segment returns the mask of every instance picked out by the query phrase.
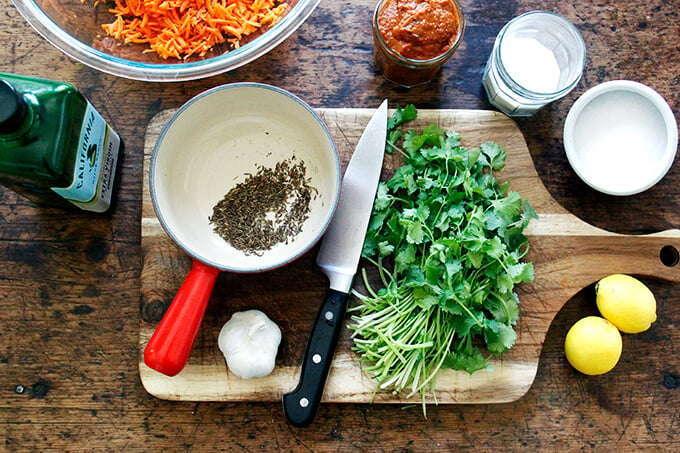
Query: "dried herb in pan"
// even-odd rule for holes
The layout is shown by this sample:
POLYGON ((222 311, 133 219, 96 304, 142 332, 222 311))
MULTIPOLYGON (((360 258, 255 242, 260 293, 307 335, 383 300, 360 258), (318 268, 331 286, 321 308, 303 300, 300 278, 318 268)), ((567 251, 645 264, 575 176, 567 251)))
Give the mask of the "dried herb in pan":
POLYGON ((247 254, 261 255, 265 251, 280 243, 288 243, 300 232, 305 221, 309 217, 310 201, 317 195, 317 190, 310 186, 304 162, 295 161, 294 157, 277 163, 274 168, 259 167, 257 173, 247 175, 246 179, 235 186, 214 206, 212 215, 209 219, 215 232, 236 248, 247 254))

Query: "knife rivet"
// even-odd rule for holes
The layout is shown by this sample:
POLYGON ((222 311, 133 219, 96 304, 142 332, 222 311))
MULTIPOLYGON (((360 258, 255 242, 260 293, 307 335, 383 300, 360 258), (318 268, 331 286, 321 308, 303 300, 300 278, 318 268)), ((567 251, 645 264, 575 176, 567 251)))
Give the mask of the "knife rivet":
POLYGON ((306 398, 301 398, 299 402, 299 405, 304 408, 306 408, 309 404, 309 400, 306 398))
POLYGON ((325 314, 325 319, 329 321, 331 321, 333 319, 334 315, 331 311, 327 311, 325 314))
POLYGON ((319 354, 314 354, 312 358, 312 361, 316 364, 320 363, 322 359, 321 355, 319 354))

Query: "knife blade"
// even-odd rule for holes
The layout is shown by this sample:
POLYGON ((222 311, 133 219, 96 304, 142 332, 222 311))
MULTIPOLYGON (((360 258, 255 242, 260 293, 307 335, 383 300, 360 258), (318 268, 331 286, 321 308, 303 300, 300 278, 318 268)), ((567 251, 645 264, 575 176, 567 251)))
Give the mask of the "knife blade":
POLYGON ((339 201, 332 221, 322 240, 316 263, 329 279, 329 289, 317 315, 305 350, 299 382, 295 390, 283 396, 284 412, 289 423, 297 427, 305 427, 311 424, 317 413, 339 336, 342 329, 349 294, 354 276, 357 270, 382 168, 387 130, 388 107, 386 99, 372 116, 357 145, 343 177, 339 201))

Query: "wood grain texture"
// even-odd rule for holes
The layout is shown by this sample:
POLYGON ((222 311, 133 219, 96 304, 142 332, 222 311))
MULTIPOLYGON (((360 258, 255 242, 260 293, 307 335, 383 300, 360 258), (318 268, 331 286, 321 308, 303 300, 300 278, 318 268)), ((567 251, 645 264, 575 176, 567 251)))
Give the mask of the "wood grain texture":
MULTIPOLYGON (((293 429, 285 421, 280 402, 184 402, 157 399, 144 390, 138 367, 140 316, 151 320, 165 309, 161 303, 140 314, 143 253, 141 246, 143 151, 147 126, 158 112, 179 107, 191 97, 218 84, 242 81, 270 83, 293 92, 316 108, 373 107, 386 97, 392 105, 413 103, 420 109, 491 109, 479 81, 495 37, 507 20, 532 9, 550 10, 566 16, 581 32, 588 48, 585 74, 573 92, 529 118, 517 121, 541 181, 560 206, 591 225, 616 233, 648 234, 680 227, 680 167, 677 160, 666 177, 652 189, 630 198, 601 195, 582 183, 570 168, 562 147, 562 128, 570 105, 587 89, 607 80, 630 79, 649 84, 665 98, 680 121, 679 56, 678 48, 680 0, 633 1, 529 0, 461 1, 467 21, 463 42, 434 83, 406 91, 387 82, 372 68, 370 18, 374 0, 322 1, 307 23, 270 53, 232 72, 186 83, 151 83, 131 81, 101 73, 65 56, 34 32, 9 1, 2 2, 0 71, 46 76, 76 84, 124 139, 126 147, 120 158, 113 209, 104 217, 37 206, 7 189, 0 189, 0 450, 11 452, 186 452, 209 451, 373 452, 556 451, 676 452, 680 434, 680 285, 642 276, 657 298, 659 318, 649 332, 624 336, 624 351, 616 368, 602 377, 583 376, 571 368, 564 357, 563 342, 568 328, 581 317, 596 313, 592 284, 575 294, 556 315, 545 337, 534 384, 520 400, 502 404, 454 404, 429 407, 426 420, 419 406, 323 403, 313 427, 305 430, 293 429)), ((302 284, 290 291, 284 273, 268 275, 267 288, 287 295, 281 300, 266 299, 275 314, 319 295, 302 284)), ((266 294, 259 276, 235 279, 222 273, 219 297, 244 298, 255 288, 266 294)), ((309 261, 296 264, 296 273, 315 287, 325 282, 309 261)), ((223 319, 232 306, 213 304, 208 310, 215 319, 223 319)), ((292 334, 286 341, 304 343, 304 337, 292 334)))
MULTIPOLYGON (((154 330, 163 307, 168 307, 191 263, 166 235, 154 214, 148 190, 148 163, 160 130, 173 112, 160 113, 150 124, 146 137, 141 241, 143 254, 141 313, 154 317, 143 316, 140 328, 140 376, 147 391, 162 399, 196 401, 277 401, 297 384, 306 338, 326 287, 325 281, 302 276, 314 272, 314 250, 294 265, 279 269, 271 279, 288 281, 289 286, 272 285, 269 272, 258 275, 258 286, 241 286, 237 296, 221 280, 210 304, 220 306, 218 318, 207 314, 189 363, 178 376, 168 377, 149 368, 143 362, 143 350, 154 330), (260 309, 281 325, 286 342, 273 373, 261 379, 243 380, 229 372, 217 346, 217 332, 233 312, 244 306, 260 309), (308 293, 294 306, 286 306, 285 301, 296 288, 295 281, 306 282, 308 293)), ((589 225, 564 210, 551 197, 538 177, 522 134, 512 120, 497 112, 465 110, 422 110, 408 127, 419 131, 431 123, 460 133, 464 146, 473 147, 489 140, 499 143, 507 152, 506 167, 495 176, 529 200, 540 217, 527 228, 530 249, 526 259, 534 264, 536 280, 518 287, 521 302, 517 342, 510 351, 493 360, 489 369, 473 373, 445 370, 439 374, 435 390, 437 403, 497 403, 517 400, 527 392, 534 380, 545 336, 555 315, 574 294, 608 274, 623 273, 648 276, 680 283, 680 269, 665 265, 660 258, 661 248, 668 246, 676 253, 680 250, 680 231, 674 230, 647 237, 614 234, 589 225)), ((352 342, 348 329, 344 329, 333 362, 323 398, 323 402, 382 403, 400 403, 417 402, 421 396, 396 395, 386 391, 376 391, 376 382, 363 371, 357 355, 351 351, 352 342)), ((369 109, 318 109, 336 140, 344 171, 359 138, 373 111, 369 109)), ((397 154, 386 156, 382 179, 389 177, 400 164, 397 154)), ((355 279, 355 289, 362 290, 361 279, 355 279)), ((230 282, 241 281, 241 275, 233 275, 230 282)))

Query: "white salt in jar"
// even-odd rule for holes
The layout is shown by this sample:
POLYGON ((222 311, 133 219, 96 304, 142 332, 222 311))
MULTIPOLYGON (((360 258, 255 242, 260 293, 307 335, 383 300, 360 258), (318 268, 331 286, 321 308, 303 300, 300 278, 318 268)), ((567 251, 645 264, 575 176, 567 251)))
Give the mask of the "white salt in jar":
POLYGON ((572 90, 580 79, 585 65, 586 49, 585 43, 580 33, 570 21, 555 13, 543 11, 532 11, 517 17, 504 26, 496 38, 493 49, 486 66, 483 78, 483 84, 490 102, 501 111, 510 116, 530 116, 547 104, 564 96, 572 90))

